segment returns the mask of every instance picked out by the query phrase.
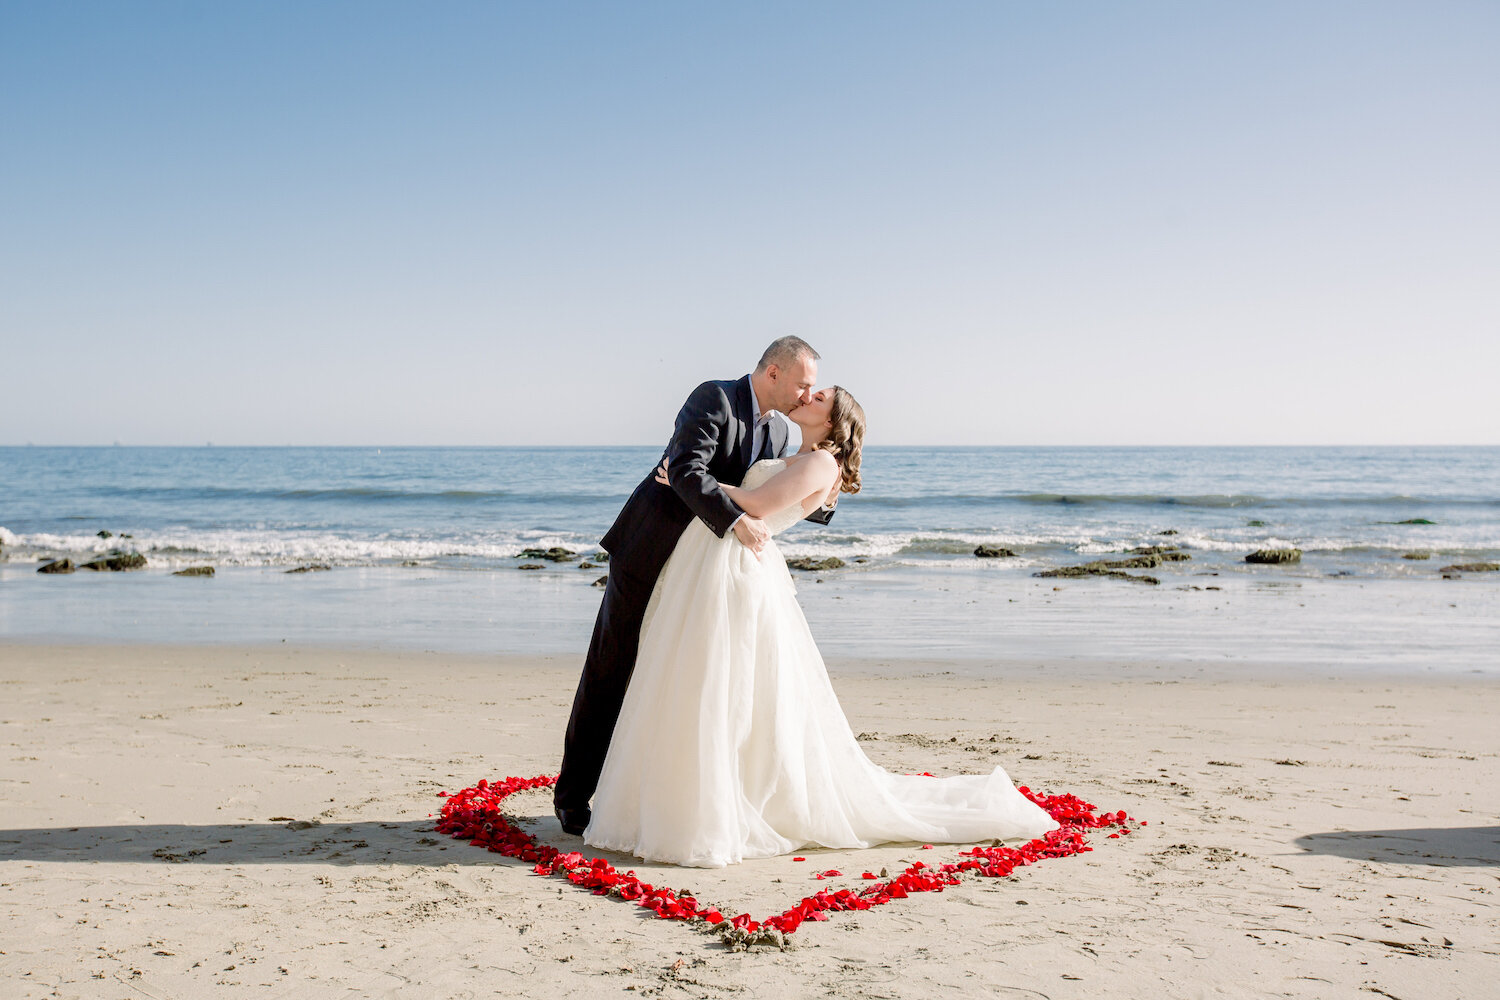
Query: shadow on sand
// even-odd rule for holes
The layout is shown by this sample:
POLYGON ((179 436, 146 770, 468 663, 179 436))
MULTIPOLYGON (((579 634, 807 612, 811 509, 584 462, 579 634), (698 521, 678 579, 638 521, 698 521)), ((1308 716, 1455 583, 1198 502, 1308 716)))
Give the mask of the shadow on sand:
MULTIPOLYGON (((214 825, 149 824, 66 828, 0 830, 0 861, 191 863, 214 865, 316 863, 320 864, 440 866, 450 864, 518 865, 522 863, 433 832, 433 819, 428 821, 329 823, 307 826, 294 822, 247 823, 214 825)), ((570 840, 556 829, 549 832, 560 842, 570 840)))
POLYGON ((1317 833, 1298 838, 1295 843, 1307 852, 1386 863, 1439 866, 1470 867, 1500 866, 1500 826, 1481 827, 1430 828, 1317 833))

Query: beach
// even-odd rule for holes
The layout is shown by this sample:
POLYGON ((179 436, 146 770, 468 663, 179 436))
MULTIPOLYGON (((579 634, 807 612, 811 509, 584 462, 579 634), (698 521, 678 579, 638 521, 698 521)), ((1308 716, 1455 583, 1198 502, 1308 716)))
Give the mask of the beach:
MULTIPOLYGON (((1144 656, 1108 661, 834 661, 834 685, 866 752, 885 768, 943 774, 986 772, 997 763, 1039 792, 1068 792, 1146 823, 1127 836, 1090 835, 1093 851, 802 925, 788 950, 726 951, 716 938, 431 831, 445 793, 485 779, 554 774, 578 665, 575 657, 261 645, 33 644, 0 644, 3 828, 0 832, 0 977, 11 997, 400 996, 735 995, 766 987, 794 995, 917 997, 958 991, 1010 996, 1480 996, 1500 973, 1500 922, 1495 905, 1500 819, 1496 806, 1500 685, 1488 671, 1438 676, 1163 661, 1144 656)), ((774 913, 821 888, 859 887, 861 872, 956 860, 958 846, 888 845, 864 851, 817 851, 704 872, 607 858, 654 883, 689 888, 727 913, 774 913)), ((517 794, 507 807, 542 842, 594 854, 557 828, 545 790, 517 794)))

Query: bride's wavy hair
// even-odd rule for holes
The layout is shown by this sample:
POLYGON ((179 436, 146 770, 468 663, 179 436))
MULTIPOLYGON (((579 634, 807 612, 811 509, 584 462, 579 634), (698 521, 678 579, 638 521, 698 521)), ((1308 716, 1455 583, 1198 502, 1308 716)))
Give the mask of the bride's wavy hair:
POLYGON ((814 450, 828 450, 839 463, 841 479, 839 492, 856 493, 861 489, 860 467, 866 420, 862 407, 848 391, 841 386, 834 385, 830 419, 831 426, 825 438, 814 446, 814 450))

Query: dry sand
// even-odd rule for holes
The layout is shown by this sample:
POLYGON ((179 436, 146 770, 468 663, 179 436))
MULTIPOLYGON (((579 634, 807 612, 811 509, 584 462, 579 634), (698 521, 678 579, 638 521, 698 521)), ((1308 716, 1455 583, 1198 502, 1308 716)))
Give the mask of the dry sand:
MULTIPOLYGON (((1472 997, 1500 995, 1500 804, 1496 803, 1500 684, 1491 679, 1298 678, 1252 681, 1159 671, 1142 662, 1089 678, 1075 666, 999 666, 990 681, 928 665, 900 678, 836 671, 835 686, 871 757, 891 769, 955 774, 1003 763, 1016 780, 1125 810, 1151 825, 1118 841, 1096 837, 1094 852, 803 926, 792 951, 727 952, 711 937, 430 832, 439 792, 489 777, 553 773, 578 664, 563 660, 281 649, 9 646, 0 648, 0 997, 737 996, 765 987, 789 996, 1284 997, 1472 997)), ((694 889, 702 900, 764 916, 819 888, 859 884, 859 871, 953 858, 958 848, 902 845, 861 852, 818 851, 711 872, 635 864, 647 881, 694 889), (812 872, 830 867, 852 876, 818 883, 812 872)), ((549 843, 581 847, 557 829, 546 793, 511 800, 549 843)))

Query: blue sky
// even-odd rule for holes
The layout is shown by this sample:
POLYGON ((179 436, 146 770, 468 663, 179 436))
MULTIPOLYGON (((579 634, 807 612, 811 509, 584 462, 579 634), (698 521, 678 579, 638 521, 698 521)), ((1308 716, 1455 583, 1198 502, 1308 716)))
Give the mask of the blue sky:
POLYGON ((897 444, 1500 443, 1500 198, 1500 7, 1492 3, 446 3, 0 3, 0 444, 625 444, 663 441, 679 402, 700 379, 741 375, 773 336, 797 332, 821 350, 824 379, 850 386, 870 413, 872 442, 897 444))

